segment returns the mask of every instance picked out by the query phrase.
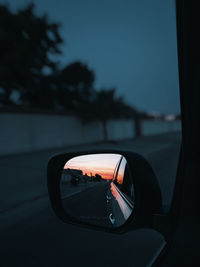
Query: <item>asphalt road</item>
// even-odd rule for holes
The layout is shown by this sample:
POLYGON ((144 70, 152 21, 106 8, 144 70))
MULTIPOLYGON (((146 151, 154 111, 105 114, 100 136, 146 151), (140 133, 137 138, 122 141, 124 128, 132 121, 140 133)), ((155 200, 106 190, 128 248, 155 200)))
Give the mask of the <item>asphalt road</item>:
POLYGON ((174 186, 179 149, 180 149, 180 133, 169 134, 124 141, 102 145, 82 146, 44 151, 4 157, 0 157, 0 172, 1 170, 0 190, 0 266, 17 266, 21 267, 26 266, 71 266, 75 267, 80 266, 110 266, 148 266, 159 251, 164 242, 162 235, 151 229, 142 229, 121 235, 117 235, 80 228, 62 223, 54 214, 51 209, 47 195, 46 176, 46 168, 48 159, 51 155, 59 152, 78 151, 93 148, 104 148, 129 150, 140 153, 145 156, 152 166, 156 174, 161 187, 164 205, 169 208, 171 200, 174 186))
POLYGON ((124 194, 121 192, 119 193, 113 183, 101 182, 96 182, 94 186, 78 192, 72 195, 66 197, 62 199, 62 203, 65 210, 70 216, 79 220, 80 221, 109 228, 113 228, 118 227, 124 224, 132 212, 132 210, 127 203, 127 202, 120 196, 124 194))
POLYGON ((109 217, 107 206, 107 200, 106 195, 108 190, 110 186, 109 184, 104 182, 105 183, 98 183, 93 187, 86 190, 73 195, 69 197, 63 199, 62 203, 64 208, 67 212, 67 213, 73 217, 78 219, 79 220, 97 225, 108 227, 112 227, 112 225, 110 221, 108 215, 109 217))

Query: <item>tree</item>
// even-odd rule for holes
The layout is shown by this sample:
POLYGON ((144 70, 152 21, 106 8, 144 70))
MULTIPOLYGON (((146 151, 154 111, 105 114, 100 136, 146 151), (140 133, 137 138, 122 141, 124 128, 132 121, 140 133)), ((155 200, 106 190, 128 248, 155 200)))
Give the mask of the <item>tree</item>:
POLYGON ((29 90, 25 91, 23 96, 21 97, 25 100, 23 101, 28 104, 28 107, 32 107, 36 108, 40 110, 44 109, 45 110, 54 110, 55 108, 55 92, 54 88, 55 82, 54 75, 41 75, 38 84, 32 88, 29 88, 29 90))
POLYGON ((124 101, 122 97, 116 97, 116 89, 102 89, 99 91, 95 91, 95 95, 90 103, 86 105, 82 105, 80 111, 78 115, 83 123, 88 123, 92 121, 99 121, 102 123, 103 129, 104 141, 108 141, 107 122, 111 119, 116 119, 123 118, 132 119, 134 123, 134 136, 138 137, 142 135, 141 125, 142 113, 138 111, 134 108, 126 103, 124 101))
POLYGON ((91 101, 94 94, 94 90, 93 85, 95 79, 94 72, 89 69, 87 65, 77 61, 63 68, 60 72, 57 77, 57 98, 60 105, 66 110, 76 110, 76 111, 80 110, 82 105, 87 105, 91 101))
POLYGON ((143 113, 140 112, 134 108, 130 106, 128 106, 126 112, 127 116, 126 117, 133 120, 134 128, 134 136, 138 137, 142 136, 142 126, 141 124, 142 120, 144 117, 143 113))
POLYGON ((129 112, 130 108, 127 104, 125 104, 122 97, 117 97, 116 94, 116 89, 111 89, 109 90, 103 89, 95 92, 95 95, 91 102, 87 105, 83 106, 79 115, 82 121, 86 123, 92 121, 99 121, 102 123, 103 129, 104 141, 108 141, 107 123, 109 119, 115 119, 125 117, 127 117, 129 112))
MULTIPOLYGON (((51 54, 57 54, 61 53, 59 46, 62 42, 62 40, 58 32, 59 25, 55 23, 49 23, 47 15, 40 17, 35 15, 34 10, 34 5, 30 4, 25 8, 20 10, 16 13, 12 13, 7 6, 0 5, 0 83, 0 87, 3 91, 2 104, 7 105, 13 104, 10 97, 14 90, 19 92, 22 101, 28 105, 37 106, 38 94, 41 88, 40 83, 44 81, 44 69, 48 68, 50 72, 55 71, 57 65, 56 62, 52 61, 50 57, 51 54)), ((46 94, 42 94, 42 99, 40 96, 40 101, 46 102, 46 94)))

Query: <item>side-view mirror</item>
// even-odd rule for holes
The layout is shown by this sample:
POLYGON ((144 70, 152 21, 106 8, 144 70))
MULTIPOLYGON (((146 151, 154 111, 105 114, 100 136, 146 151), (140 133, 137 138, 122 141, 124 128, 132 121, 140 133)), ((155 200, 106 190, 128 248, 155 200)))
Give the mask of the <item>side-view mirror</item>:
POLYGON ((48 163, 47 177, 49 194, 52 207, 58 217, 64 222, 113 232, 121 232, 142 227, 153 227, 153 216, 162 212, 162 202, 160 188, 152 168, 144 158, 136 153, 120 151, 88 151, 90 152, 73 153, 58 155, 54 156, 48 163))

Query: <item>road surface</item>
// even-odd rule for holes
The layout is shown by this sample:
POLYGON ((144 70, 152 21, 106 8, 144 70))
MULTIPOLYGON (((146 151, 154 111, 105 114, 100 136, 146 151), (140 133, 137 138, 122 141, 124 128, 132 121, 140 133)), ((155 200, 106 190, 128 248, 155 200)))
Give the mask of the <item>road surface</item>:
MULTIPOLYGON (((164 240, 161 234, 151 229, 141 229, 127 233, 122 235, 118 235, 76 227, 62 223, 54 214, 50 206, 47 194, 46 177, 46 170, 47 162, 51 155, 59 152, 78 151, 91 148, 87 146, 78 146, 69 148, 36 152, 33 153, 3 157, 0 158, 0 172, 1 170, 0 191, 0 266, 4 267, 11 266, 27 267, 28 266, 58 266, 71 266, 75 267, 80 266, 99 266, 103 267, 122 266, 150 266, 152 262, 164 244, 164 240)), ((161 188, 164 205, 168 208, 170 204, 174 186, 177 163, 180 146, 180 133, 172 133, 170 134, 162 135, 123 141, 115 143, 96 145, 91 146, 92 149, 100 148, 121 149, 137 152, 145 156, 152 166, 157 176, 161 188)))
POLYGON ((74 194, 62 198, 62 203, 65 210, 68 214, 74 218, 78 219, 80 221, 90 223, 96 225, 112 228, 118 227, 124 224, 131 214, 133 209, 129 205, 128 201, 125 196, 116 186, 113 182, 95 182, 93 186, 86 189, 82 189, 82 191, 78 191, 74 194))
POLYGON ((107 182, 103 182, 101 183, 97 183, 94 187, 90 188, 66 198, 64 198, 62 202, 63 204, 64 209, 66 210, 68 214, 82 221, 95 224, 96 225, 100 225, 107 227, 112 227, 107 211, 107 198, 106 200, 107 191, 109 190, 110 184, 106 183, 107 182))

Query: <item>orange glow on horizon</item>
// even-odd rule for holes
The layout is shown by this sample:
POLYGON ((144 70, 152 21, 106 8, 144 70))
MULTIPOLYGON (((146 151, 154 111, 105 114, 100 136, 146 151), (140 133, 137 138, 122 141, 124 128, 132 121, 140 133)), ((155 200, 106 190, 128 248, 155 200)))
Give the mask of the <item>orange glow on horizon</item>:
POLYGON ((95 176, 95 174, 101 175, 102 179, 110 180, 113 179, 113 176, 115 168, 118 162, 121 157, 121 155, 117 154, 91 154, 93 155, 88 155, 80 156, 73 158, 66 163, 64 167, 64 169, 70 168, 71 169, 77 169, 82 171, 84 176, 86 174, 89 176, 95 176))
POLYGON ((95 176, 95 174, 101 175, 103 179, 107 179, 108 180, 113 179, 113 169, 94 169, 83 167, 81 168, 75 165, 69 165, 71 166, 67 166, 67 168, 74 169, 78 169, 82 171, 84 176, 86 173, 89 176, 95 176))

